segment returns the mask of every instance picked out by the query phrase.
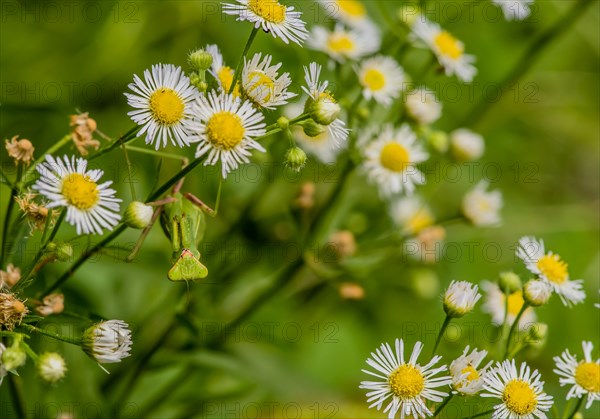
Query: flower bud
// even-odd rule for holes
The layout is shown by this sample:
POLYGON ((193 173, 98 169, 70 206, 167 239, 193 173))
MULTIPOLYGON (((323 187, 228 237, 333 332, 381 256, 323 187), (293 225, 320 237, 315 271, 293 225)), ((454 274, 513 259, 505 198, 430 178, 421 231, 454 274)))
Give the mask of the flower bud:
POLYGON ((426 138, 427 142, 436 150, 441 153, 444 153, 448 150, 449 144, 448 134, 443 131, 439 130, 432 130, 426 138))
POLYGON ((544 282, 540 280, 532 279, 526 283, 523 290, 523 294, 524 300, 532 306, 536 307, 541 306, 547 303, 550 298, 552 294, 552 289, 549 285, 544 282))
POLYGON ((146 227, 150 224, 153 214, 153 208, 145 203, 137 201, 133 201, 127 206, 124 216, 124 221, 129 227, 138 229, 142 229, 146 227))
POLYGON ((288 150, 285 156, 285 164, 295 171, 298 172, 303 168, 306 163, 307 159, 307 155, 301 148, 297 147, 293 147, 288 150))
POLYGON ((27 357, 25 350, 21 347, 22 335, 17 335, 12 345, 4 350, 1 357, 1 361, 5 370, 10 371, 14 370, 24 365, 26 361, 27 357))
POLYGON ((327 244, 331 249, 334 255, 335 259, 340 260, 352 256, 356 253, 357 248, 356 241, 354 235, 351 231, 347 230, 344 230, 335 232, 331 235, 327 244))
POLYGON ((93 358, 99 363, 116 363, 129 356, 132 343, 131 336, 131 332, 128 326, 124 321, 118 320, 111 320, 101 322, 90 327, 85 331, 82 342, 82 348, 86 354, 93 358))
POLYGON ((529 328, 528 333, 528 339, 539 344, 543 344, 547 338, 548 332, 548 325, 544 323, 538 323, 540 322, 534 324, 529 328))
POLYGON ((408 4, 403 4, 398 11, 398 17, 401 23, 405 24, 409 28, 411 28, 415 22, 419 17, 421 13, 421 10, 419 6, 413 3, 408 4))
POLYGON ((71 260, 73 256, 73 250, 72 246, 68 243, 50 242, 47 246, 46 251, 48 256, 57 261, 64 262, 71 260))
POLYGON ((338 117, 341 112, 341 108, 330 93, 323 92, 316 101, 309 97, 306 102, 305 107, 305 111, 309 113, 311 117, 316 123, 327 126, 334 122, 338 117))
POLYGON ((521 289, 522 285, 521 279, 516 273, 512 272, 503 272, 500 273, 498 282, 500 289, 504 292, 512 293, 517 291, 521 289))
POLYGON ((204 71, 208 70, 211 66, 213 62, 213 56, 208 52, 203 49, 199 49, 189 54, 188 59, 189 63, 193 70, 198 71, 204 71))
POLYGON ((282 117, 278 118, 277 123, 280 129, 284 131, 288 129, 289 127, 290 122, 289 119, 284 116, 280 116, 282 117))
POLYGON ((352 283, 346 282, 348 283, 342 283, 339 289, 339 293, 342 298, 348 300, 362 300, 365 295, 365 291, 363 287, 356 283, 352 283))
POLYGON ((37 371, 40 377, 45 381, 49 383, 55 383, 65 376, 67 369, 65 360, 60 354, 53 352, 47 352, 39 356, 37 367, 37 371))
POLYGON ((457 129, 450 134, 451 150, 455 158, 459 161, 470 161, 479 159, 483 154, 485 150, 485 143, 483 137, 480 135, 467 129, 457 129))
POLYGON ((478 286, 465 281, 452 281, 445 293, 443 301, 444 310, 449 317, 456 318, 462 317, 472 311, 476 303, 481 297, 481 295, 478 291, 478 286))
POLYGON ((303 122, 299 124, 301 125, 304 132, 308 137, 314 138, 319 136, 326 132, 326 128, 325 127, 321 125, 316 123, 314 120, 310 119, 310 120, 303 121, 303 122))

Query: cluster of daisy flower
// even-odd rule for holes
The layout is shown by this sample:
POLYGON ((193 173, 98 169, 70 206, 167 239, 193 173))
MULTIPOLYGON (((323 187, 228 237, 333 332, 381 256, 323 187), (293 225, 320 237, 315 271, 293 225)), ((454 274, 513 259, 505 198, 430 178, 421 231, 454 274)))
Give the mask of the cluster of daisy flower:
MULTIPOLYGON (((437 417, 454 396, 469 397, 476 396, 499 399, 490 411, 469 413, 473 418, 488 415, 494 419, 507 418, 548 418, 547 413, 553 405, 553 397, 545 392, 541 374, 522 361, 519 365, 515 359, 518 353, 529 346, 540 345, 547 333, 547 325, 536 322, 534 309, 548 303, 553 293, 557 293, 566 307, 583 302, 585 298, 581 280, 570 280, 566 264, 558 254, 545 250, 543 241, 532 237, 524 237, 519 240, 516 254, 523 262, 527 270, 535 276, 523 285, 519 276, 512 272, 503 272, 496 283, 483 282, 482 287, 486 293, 484 310, 492 315, 492 323, 504 330, 511 328, 505 338, 505 351, 492 358, 501 360, 484 363, 489 351, 466 346, 462 354, 448 365, 439 365, 442 358, 437 352, 444 333, 449 323, 470 313, 482 296, 477 285, 466 281, 452 281, 443 295, 443 307, 446 317, 434 346, 432 357, 424 362, 417 362, 424 344, 416 342, 409 359, 405 359, 403 339, 396 339, 395 350, 385 343, 367 359, 367 364, 374 370, 362 370, 378 380, 361 382, 360 388, 368 390, 367 403, 387 414, 389 418, 404 417, 424 418, 430 416, 437 417)), ((566 399, 577 399, 576 408, 566 417, 573 418, 585 401, 585 408, 590 409, 594 401, 600 400, 600 358, 593 359, 593 343, 585 340, 582 344, 584 357, 580 360, 567 350, 554 358, 556 375, 561 386, 570 386, 566 399)))
MULTIPOLYGON (((66 337, 34 326, 40 319, 63 312, 64 295, 54 292, 90 257, 128 228, 143 229, 142 241, 165 206, 182 199, 178 189, 184 177, 200 164, 218 167, 220 182, 259 152, 266 153, 265 138, 278 134, 290 144, 282 159, 291 170, 301 171, 310 156, 325 164, 338 163, 345 168, 341 186, 355 168, 377 191, 403 243, 417 245, 423 262, 445 237, 444 222, 460 220, 481 228, 501 224, 502 194, 482 179, 456 203, 456 214, 447 220, 439 217, 418 190, 428 181, 422 166, 434 159, 464 162, 480 159, 485 151, 484 137, 462 126, 447 132, 434 126, 442 116, 443 104, 421 75, 404 70, 402 48, 426 48, 432 67, 465 83, 472 82, 477 73, 474 56, 466 53, 465 44, 423 14, 390 23, 387 33, 369 17, 367 5, 357 0, 318 0, 323 12, 328 14, 331 24, 308 27, 300 10, 276 0, 241 0, 223 4, 223 12, 246 24, 251 33, 238 62, 229 66, 219 45, 208 44, 188 54, 189 68, 159 62, 134 77, 125 96, 134 128, 114 140, 103 134, 87 112, 70 117, 70 133, 35 160, 33 142, 15 137, 6 141, 6 151, 17 166, 17 177, 9 184, 11 192, 2 245, 2 260, 11 254, 7 241, 14 201, 23 215, 17 226, 26 219, 30 228, 28 239, 39 239, 39 253, 21 267, 9 262, 0 273, 0 334, 11 345, 0 344, 0 380, 33 359, 42 378, 53 384, 66 375, 66 362, 58 352, 37 354, 24 340, 36 333, 77 345, 100 364, 119 362, 131 354, 132 340, 128 324, 120 320, 103 321, 88 327, 80 336, 66 337), (175 155, 187 164, 144 202, 132 199, 126 207, 103 170, 91 167, 90 160, 122 149, 129 165, 128 152, 140 151, 129 143, 142 138, 148 146, 141 151, 161 157, 175 155), (24 293, 46 264, 73 258, 71 241, 58 241, 57 232, 66 222, 81 236, 109 233, 98 245, 87 249, 64 275, 43 295, 29 296, 24 293), (323 61, 302 63, 303 74, 294 74, 294 67, 263 51, 250 54, 254 39, 262 32, 294 48, 306 47, 322 54, 323 61), (58 153, 71 143, 81 156, 58 153)), ((552 405, 552 398, 544 392, 540 373, 522 362, 518 368, 514 357, 534 341, 527 326, 535 321, 534 308, 545 305, 555 292, 566 306, 584 302, 582 280, 570 280, 566 264, 554 253, 545 251, 544 242, 527 236, 520 241, 517 254, 534 277, 523 285, 515 273, 503 273, 498 283, 482 282, 481 287, 487 293, 484 305, 496 326, 510 328, 502 361, 481 366, 489 351, 466 347, 462 355, 446 367, 436 353, 448 323, 471 312, 481 297, 478 286, 465 281, 453 281, 442 298, 446 318, 428 363, 418 363, 424 345, 418 341, 407 359, 402 338, 397 340, 394 349, 385 343, 370 356, 368 373, 378 380, 362 382, 371 406, 381 409, 391 417, 424 417, 439 414, 451 397, 480 395, 499 399, 492 418, 542 418, 552 405), (440 403, 432 413, 431 403, 440 403)), ((580 362, 567 351, 555 360, 561 384, 573 386, 566 398, 587 399, 586 407, 599 398, 598 361, 591 360, 592 343, 584 342, 585 359, 580 362)), ((333 254, 338 263, 355 254, 360 245, 350 231, 338 231, 331 236, 333 254)), ((293 205, 309 214, 315 204, 315 184, 304 183, 293 205)), ((511 1, 519 6, 509 10, 508 1, 498 1, 508 18, 522 19, 528 14, 530 1, 511 1)), ((181 257, 199 263, 186 229, 181 231, 181 257)), ((364 290, 356 283, 343 283, 340 290, 344 298, 364 299, 364 290)), ((188 193, 188 200, 211 216, 217 213, 188 193)), ((176 229, 168 239, 178 238, 184 222, 174 219, 176 229)), ((544 332, 538 323, 537 337, 544 332)))

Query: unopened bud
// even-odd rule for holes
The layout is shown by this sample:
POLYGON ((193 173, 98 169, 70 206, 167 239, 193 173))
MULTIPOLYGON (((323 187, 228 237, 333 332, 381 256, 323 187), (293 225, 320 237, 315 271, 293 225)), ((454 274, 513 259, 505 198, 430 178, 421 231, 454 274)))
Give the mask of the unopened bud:
POLYGON ((524 300, 532 306, 537 307, 544 305, 548 302, 552 294, 552 290, 551 286, 540 280, 532 279, 526 283, 523 290, 523 294, 524 300))
POLYGON ((338 117, 341 111, 341 107, 335 100, 331 94, 323 92, 316 101, 309 97, 305 105, 305 109, 316 123, 327 126, 334 122, 338 117))
POLYGON ((285 162, 288 167, 295 171, 299 172, 305 165, 307 161, 307 156, 305 152, 301 148, 297 147, 293 147, 288 150, 285 157, 285 162))
POLYGON ((193 70, 198 71, 205 71, 209 69, 213 63, 213 59, 212 55, 208 52, 202 49, 199 49, 189 54, 188 61, 193 70))
POLYGON ((441 153, 445 153, 449 147, 449 140, 448 135, 444 131, 438 130, 432 130, 426 138, 429 144, 436 150, 441 153))
POLYGON ((314 138, 319 136, 326 132, 326 128, 325 127, 321 125, 316 123, 314 120, 310 119, 310 120, 303 121, 300 125, 301 125, 304 132, 308 137, 314 138))
POLYGON ((68 243, 50 242, 47 246, 46 250, 49 257, 53 259, 61 262, 65 262, 71 260, 73 256, 73 250, 72 246, 68 243))
POLYGON ((9 371, 14 370, 24 365, 26 361, 27 357, 25 350, 21 347, 22 335, 17 335, 14 340, 13 344, 2 352, 1 359, 2 364, 3 368, 9 371))
POLYGON ((503 272, 500 273, 498 282, 500 289, 504 292, 512 293, 517 291, 521 289, 522 285, 521 279, 516 273, 512 272, 503 272))
POLYGON ((142 229, 146 227, 150 224, 153 214, 153 208, 145 203, 137 201, 133 201, 127 206, 124 216, 124 221, 129 227, 137 229, 142 229))
POLYGON ((41 355, 40 355, 37 366, 37 372, 42 379, 49 383, 55 383, 65 376, 67 369, 65 360, 60 354, 53 352, 47 352, 41 355))

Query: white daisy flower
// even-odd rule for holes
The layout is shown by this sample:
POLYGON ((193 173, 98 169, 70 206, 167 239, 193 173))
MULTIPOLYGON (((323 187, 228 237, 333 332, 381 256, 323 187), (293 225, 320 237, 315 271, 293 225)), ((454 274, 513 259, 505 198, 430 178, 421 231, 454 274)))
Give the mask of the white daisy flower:
POLYGON ((87 161, 82 158, 71 157, 55 158, 50 155, 46 155, 46 161, 35 167, 41 176, 32 187, 48 199, 47 208, 66 207, 66 215, 65 220, 76 227, 77 234, 103 234, 103 229, 112 230, 118 224, 121 218, 119 212, 121 199, 115 198, 116 190, 109 188, 113 181, 108 181, 101 184, 97 184, 104 172, 98 169, 87 170, 87 161))
POLYGON ((477 302, 481 297, 477 286, 467 281, 457 281, 453 280, 444 294, 443 303, 444 310, 448 316, 456 318, 461 317, 471 312, 477 302))
POLYGON ((465 82, 471 82, 476 74, 478 70, 471 64, 475 61, 475 57, 464 53, 464 44, 449 33, 441 28, 437 23, 432 22, 421 16, 414 24, 412 28, 412 38, 417 41, 421 41, 427 45, 436 56, 441 65, 444 67, 447 76, 455 75, 461 80, 465 82))
POLYGON ((202 94, 194 104, 194 113, 197 118, 188 125, 192 137, 190 141, 199 143, 195 157, 197 158, 208 155, 204 165, 216 165, 219 161, 222 166, 222 174, 225 179, 229 172, 236 169, 240 164, 249 162, 250 150, 254 149, 265 152, 264 148, 253 139, 263 136, 266 132, 264 120, 264 116, 252 106, 251 102, 241 100, 229 94, 210 92, 207 97, 202 94))
POLYGON ((470 347, 468 345, 464 350, 462 355, 451 363, 449 368, 452 378, 452 385, 455 391, 463 395, 473 395, 479 393, 483 387, 483 378, 492 363, 491 360, 485 367, 479 368, 479 365, 487 355, 487 351, 483 350, 479 352, 476 348, 469 354, 470 347))
POLYGON ((366 8, 363 3, 357 0, 318 0, 329 17, 345 24, 353 28, 376 31, 378 29, 373 22, 369 19, 366 8))
POLYGON ((346 128, 345 122, 338 118, 341 108, 328 88, 328 81, 320 81, 321 66, 314 62, 308 67, 304 67, 306 87, 301 87, 309 96, 309 101, 311 102, 307 108, 311 110, 311 116, 315 122, 326 126, 337 147, 338 147, 347 140, 350 130, 346 128))
POLYGON ((550 251, 546 254, 543 240, 538 240, 534 237, 524 237, 519 240, 519 244, 517 250, 517 256, 523 260, 528 270, 535 274, 552 286, 553 290, 559 295, 564 305, 568 306, 580 303, 584 301, 586 295, 582 284, 584 280, 577 280, 571 281, 568 272, 568 266, 565 262, 561 260, 560 256, 550 251))
POLYGON ((417 234, 434 223, 435 219, 429 207, 423 203, 421 199, 415 196, 407 196, 395 200, 390 206, 390 214, 393 221, 398 225, 402 227, 402 233, 405 235, 413 235, 417 234))
POLYGON ((406 110, 409 116, 421 125, 429 125, 436 121, 440 118, 442 110, 442 104, 433 91, 424 87, 419 87, 407 94, 405 100, 406 110))
POLYGON ((416 343, 409 359, 405 361, 404 352, 404 344, 402 339, 395 339, 395 354, 389 344, 385 343, 371 355, 367 362, 376 372, 366 370, 362 371, 379 379, 378 381, 365 381, 361 382, 360 388, 368 390, 367 397, 367 402, 372 403, 369 407, 375 407, 380 411, 387 399, 388 403, 383 412, 388 414, 388 418, 393 419, 399 411, 401 418, 409 417, 422 418, 433 415, 426 405, 426 401, 440 402, 449 394, 443 391, 435 390, 435 388, 448 386, 452 381, 450 376, 434 376, 448 369, 445 365, 436 368, 432 367, 441 360, 442 356, 435 356, 425 366, 416 363, 424 345, 420 342, 416 343))
POLYGON ((291 41, 299 45, 310 36, 306 29, 306 24, 301 20, 302 13, 295 10, 293 6, 287 6, 283 5, 277 0, 236 0, 238 4, 223 4, 223 10, 225 14, 237 16, 237 21, 248 21, 254 24, 255 28, 261 28, 265 32, 270 33, 276 38, 280 38, 287 44, 291 41))
POLYGON ((383 105, 390 105, 394 99, 398 98, 402 89, 405 78, 404 71, 393 58, 385 56, 377 56, 366 60, 362 63, 358 71, 359 82, 363 88, 363 96, 368 100, 373 99, 377 102, 383 105))
MULTIPOLYGON (((508 313, 506 316, 506 323, 511 327, 525 303, 523 296, 523 291, 519 290, 513 292, 508 295, 508 302, 506 302, 506 297, 496 282, 481 281, 481 288, 485 293, 485 298, 483 304, 483 311, 491 315, 493 324, 500 327, 504 321, 505 306, 508 306, 508 313)), ((530 326, 534 324, 537 318, 533 309, 529 307, 523 313, 519 322, 519 330, 523 331, 528 330, 530 326)))
POLYGON ((340 25, 336 25, 333 31, 321 26, 316 26, 312 29, 309 40, 307 41, 308 47, 325 53, 334 60, 343 63, 347 60, 356 61, 379 50, 381 43, 380 35, 376 32, 351 29, 347 29, 340 25))
MULTIPOLYGON (((340 152, 345 148, 345 144, 338 145, 336 140, 326 126, 321 126, 310 119, 300 124, 290 127, 292 133, 295 139, 304 151, 315 157, 325 164, 331 164, 335 163, 340 152)), ((304 112, 304 106, 300 103, 294 103, 287 106, 284 110, 285 116, 289 119, 296 117, 304 112)))
POLYGON ((170 64, 160 64, 152 66, 151 70, 144 70, 144 81, 134 74, 134 82, 127 87, 135 93, 125 93, 129 105, 136 109, 127 113, 134 122, 143 127, 137 135, 142 136, 146 133, 146 144, 153 144, 156 149, 167 146, 168 141, 179 147, 188 146, 187 135, 184 125, 186 121, 192 119, 191 105, 199 94, 198 90, 191 84, 189 79, 183 72, 181 68, 170 64))
POLYGON ((263 57, 261 53, 256 53, 248 63, 244 58, 244 67, 242 75, 242 88, 246 98, 253 102, 256 107, 261 108, 273 109, 288 103, 287 100, 296 96, 296 94, 287 91, 292 81, 287 72, 279 76, 278 71, 282 64, 271 65, 272 58, 269 54, 263 57))
POLYGON ((409 195, 413 193, 416 185, 425 184, 425 175, 415 167, 416 165, 426 160, 428 156, 421 145, 417 144, 417 138, 408 125, 405 124, 396 130, 392 125, 387 125, 376 139, 365 147, 364 152, 365 160, 363 164, 370 180, 378 186, 382 196, 386 197, 405 192, 409 195))
POLYGON ((129 356, 132 344, 131 332, 127 323, 121 320, 111 320, 101 322, 88 328, 84 334, 82 344, 82 349, 99 363, 117 363, 129 356))
POLYGON ((481 397, 499 398, 502 402, 494 407, 493 419, 520 419, 547 418, 545 412, 551 408, 553 403, 552 397, 543 392, 543 382, 541 376, 537 370, 531 371, 524 361, 518 371, 514 360, 506 360, 501 363, 497 363, 495 367, 484 376, 484 389, 488 393, 482 393, 481 397))
MULTIPOLYGON (((205 50, 213 56, 213 62, 209 71, 218 84, 220 92, 228 93, 234 80, 234 71, 230 66, 225 65, 223 57, 217 45, 211 44, 206 46, 205 50)), ((239 85, 237 85, 233 92, 234 96, 239 96, 239 85)))
POLYGON ((594 401, 600 401, 600 359, 592 359, 593 343, 584 341, 582 344, 584 355, 584 360, 578 362, 576 357, 570 354, 567 348, 561 355, 553 358, 557 368, 553 371, 561 377, 559 381, 561 386, 572 385, 567 395, 567 400, 574 398, 581 398, 587 396, 586 409, 589 409, 594 401))
POLYGON ((494 226, 500 224, 501 220, 500 211, 503 205, 502 193, 499 191, 486 191, 489 185, 486 181, 480 181, 477 186, 467 193, 464 198, 462 204, 463 215, 475 226, 494 226))
POLYGON ((533 0, 492 0, 493 3, 499 6, 502 10, 507 21, 508 20, 522 20, 526 19, 529 15, 531 11, 530 6, 533 2, 533 0))
POLYGON ((456 159, 462 161, 471 161, 479 159, 484 154, 485 148, 485 143, 482 136, 470 130, 462 128, 464 129, 457 129, 450 133, 450 139, 451 151, 456 159))

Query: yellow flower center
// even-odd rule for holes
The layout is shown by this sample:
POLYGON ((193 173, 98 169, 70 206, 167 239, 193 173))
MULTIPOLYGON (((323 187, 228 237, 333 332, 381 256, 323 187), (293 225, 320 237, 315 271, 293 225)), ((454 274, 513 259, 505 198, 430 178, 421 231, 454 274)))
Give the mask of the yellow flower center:
POLYGON ((393 394, 404 400, 417 397, 423 390, 425 386, 425 380, 421 371, 414 366, 406 364, 403 364, 390 375, 388 381, 393 394))
POLYGON ((184 102, 174 90, 167 88, 160 88, 153 93, 150 98, 150 109, 154 119, 163 125, 172 125, 180 121, 184 113, 184 102))
POLYGON ((206 125, 206 134, 209 141, 213 146, 226 150, 230 150, 234 148, 243 141, 245 130, 241 118, 237 115, 227 111, 222 111, 214 114, 209 120, 206 125))
POLYGON ((285 21, 286 15, 286 7, 280 4, 278 0, 250 0, 248 3, 248 8, 257 15, 270 22, 275 23, 281 23, 285 21))
POLYGON ((410 162, 410 155, 408 150, 403 146, 397 143, 392 142, 385 145, 381 151, 380 160, 382 166, 391 171, 396 172, 403 172, 407 167, 410 162))
POLYGON ((344 33, 339 34, 333 34, 329 37, 328 42, 328 48, 332 51, 341 54, 346 55, 353 51, 355 47, 354 41, 350 37, 350 36, 344 33))
POLYGON ((425 209, 420 209, 416 214, 411 217, 406 226, 409 231, 414 234, 419 233, 420 231, 433 224, 434 220, 430 213, 425 209))
POLYGON ((514 316, 518 315, 524 303, 524 299, 521 290, 511 293, 508 297, 508 313, 514 316))
POLYGON ((584 362, 577 367, 575 371, 575 380, 577 384, 586 390, 590 392, 596 393, 600 392, 600 364, 595 363, 591 362, 584 362))
POLYGON ((363 80, 364 83, 370 90, 375 91, 381 90, 385 85, 385 77, 383 73, 378 70, 374 69, 369 69, 365 74, 363 80))
POLYGON ((537 405, 537 398, 535 392, 528 383, 522 380, 515 379, 506 384, 503 394, 503 401, 507 408, 513 413, 520 415, 527 415, 533 412, 537 405))
POLYGON ((354 17, 362 17, 366 15, 366 10, 363 4, 358 1, 354 0, 338 0, 337 3, 338 7, 347 14, 354 17))
MULTIPOLYGON (((234 72, 231 68, 227 66, 223 66, 217 73, 217 77, 222 87, 225 92, 229 92, 232 83, 234 78, 234 72)), ((239 97, 239 84, 234 89, 233 94, 235 97, 239 97)))
POLYGON ((448 56, 453 59, 458 59, 463 55, 464 49, 461 43, 454 37, 446 31, 442 31, 435 37, 434 42, 437 47, 442 55, 448 56))
POLYGON ((248 85, 245 90, 247 94, 253 98, 260 99, 260 102, 264 103, 269 102, 274 95, 275 87, 275 82, 268 76, 262 71, 257 70, 249 73, 248 78, 248 85))
POLYGON ((537 263, 537 266, 540 271, 548 280, 558 284, 564 283, 568 278, 568 266, 565 262, 561 260, 559 255, 553 254, 547 254, 540 258, 537 263))
POLYGON ((69 175, 63 182, 62 187, 62 194, 69 204, 81 210, 87 210, 93 207, 99 200, 99 192, 96 183, 90 180, 89 177, 76 173, 74 173, 69 175))
POLYGON ((468 366, 461 370, 461 374, 468 374, 465 378, 470 382, 476 380, 480 378, 480 376, 478 372, 472 365, 468 365, 468 366))

